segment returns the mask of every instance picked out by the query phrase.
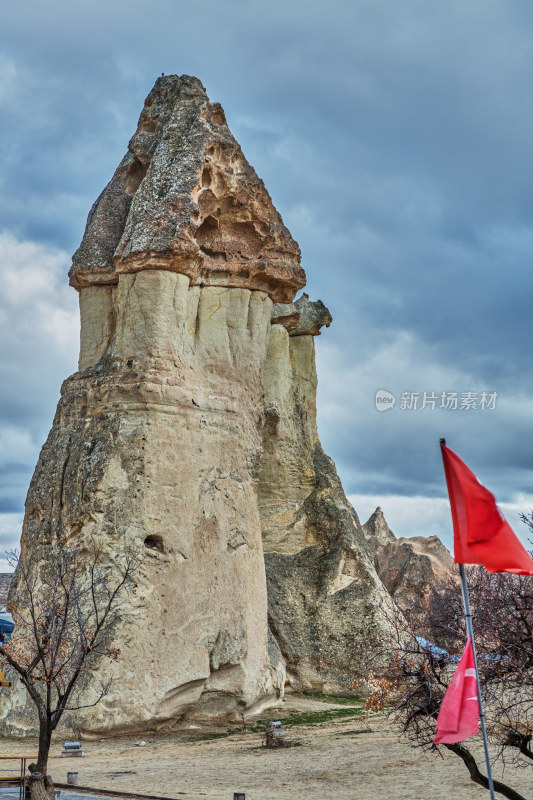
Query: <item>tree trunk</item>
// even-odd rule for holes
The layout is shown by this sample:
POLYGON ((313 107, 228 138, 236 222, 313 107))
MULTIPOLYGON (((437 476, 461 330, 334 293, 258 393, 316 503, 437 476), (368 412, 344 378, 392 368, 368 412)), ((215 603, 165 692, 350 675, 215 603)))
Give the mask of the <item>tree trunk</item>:
POLYGON ((39 743, 37 764, 29 764, 29 768, 30 775, 28 779, 28 785, 30 789, 31 800, 54 800, 55 796, 54 791, 54 786, 52 780, 47 774, 47 765, 51 743, 52 729, 52 723, 51 718, 45 709, 39 708, 39 743))
MULTIPOLYGON (((478 767, 474 757, 470 752, 463 744, 458 743, 456 744, 444 744, 445 747, 453 752, 462 759, 469 771, 471 779, 479 785, 486 789, 489 788, 488 780, 486 776, 481 773, 478 767)), ((500 781, 494 780, 493 783, 495 792, 499 793, 510 800, 527 800, 522 795, 515 791, 510 787, 500 781)))
POLYGON ((51 743, 52 729, 52 724, 51 715, 43 708, 39 708, 39 742, 37 763, 34 771, 37 771, 46 774, 47 770, 47 765, 51 743))
POLYGON ((54 800, 55 795, 53 782, 49 776, 39 772, 36 772, 28 777, 28 784, 30 791, 31 800, 54 800))

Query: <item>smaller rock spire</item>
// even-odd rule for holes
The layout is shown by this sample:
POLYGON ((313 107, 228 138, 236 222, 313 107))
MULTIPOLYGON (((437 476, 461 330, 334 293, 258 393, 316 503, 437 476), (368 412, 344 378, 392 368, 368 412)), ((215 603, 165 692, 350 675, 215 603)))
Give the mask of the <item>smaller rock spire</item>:
POLYGON ((272 324, 282 324, 291 336, 310 335, 314 336, 322 334, 320 330, 323 326, 329 327, 332 321, 332 315, 322 301, 310 301, 308 294, 303 293, 301 297, 293 303, 277 303, 273 304, 271 320, 272 324))

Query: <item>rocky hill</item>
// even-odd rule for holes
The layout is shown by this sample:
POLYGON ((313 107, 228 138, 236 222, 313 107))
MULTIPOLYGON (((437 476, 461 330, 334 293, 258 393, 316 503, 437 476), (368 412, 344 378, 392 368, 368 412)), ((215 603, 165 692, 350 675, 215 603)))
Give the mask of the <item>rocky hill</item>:
POLYGON ((363 530, 377 573, 390 594, 406 614, 428 606, 433 585, 448 576, 457 574, 452 556, 437 536, 402 538, 398 539, 390 529, 379 506, 363 526, 363 530))

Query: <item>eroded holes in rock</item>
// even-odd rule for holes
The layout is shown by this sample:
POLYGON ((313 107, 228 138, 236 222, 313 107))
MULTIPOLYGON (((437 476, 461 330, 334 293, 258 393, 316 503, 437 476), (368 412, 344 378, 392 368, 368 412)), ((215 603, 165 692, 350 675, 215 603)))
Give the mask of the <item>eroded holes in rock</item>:
POLYGON ((219 222, 217 218, 211 215, 209 215, 202 223, 197 230, 196 237, 198 241, 202 243, 213 236, 219 226, 219 222))
POLYGON ((222 195, 226 191, 227 187, 226 181, 221 173, 217 172, 215 175, 215 191, 218 196, 222 195))
POLYGON ((196 234, 196 239, 201 249, 208 255, 215 257, 221 257, 226 259, 226 254, 222 244, 222 239, 218 233, 219 221, 210 214, 198 228, 196 234))
POLYGON ((278 432, 278 427, 280 419, 280 412, 275 406, 265 407, 264 425, 263 432, 263 437, 267 439, 270 437, 276 436, 278 432))
POLYGON ((243 204, 238 204, 236 200, 233 195, 229 195, 219 200, 220 214, 234 214, 244 208, 243 204))
POLYGON ((263 243, 263 239, 255 229, 252 221, 236 221, 230 220, 224 227, 224 232, 229 244, 225 251, 233 257, 249 258, 255 256, 260 252, 263 243))
POLYGON ((196 239, 203 252, 210 256, 228 259, 246 260, 255 256, 260 252, 263 244, 263 239, 255 229, 252 221, 236 221, 230 214, 221 216, 219 220, 210 214, 197 229, 196 239))
POLYGON ((163 539, 160 535, 152 535, 147 536, 144 541, 144 545, 147 549, 163 553, 165 549, 163 539))
POLYGON ((201 184, 202 187, 209 187, 211 183, 212 179, 212 174, 210 168, 206 166, 202 171, 201 184))
POLYGON ((124 191, 130 195, 134 195, 146 174, 148 166, 143 164, 137 159, 135 159, 128 168, 124 181, 124 191))
POLYGON ((256 230, 261 236, 265 236, 268 234, 269 230, 269 226, 264 222, 257 220, 255 221, 254 222, 254 226, 256 230))
POLYGON ((204 187, 201 191, 198 200, 198 206, 202 216, 205 218, 210 215, 217 207, 217 199, 211 189, 204 187))

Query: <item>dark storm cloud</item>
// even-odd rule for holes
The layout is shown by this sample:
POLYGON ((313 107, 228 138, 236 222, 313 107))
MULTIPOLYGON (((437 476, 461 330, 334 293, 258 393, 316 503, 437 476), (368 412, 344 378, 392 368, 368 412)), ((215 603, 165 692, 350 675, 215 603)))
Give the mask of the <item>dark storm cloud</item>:
POLYGON ((11 274, 11 294, 3 298, 0 322, 4 336, 0 409, 2 424, 19 456, 0 465, 0 504, 20 510, 23 489, 50 424, 61 379, 75 368, 76 328, 74 292, 65 288, 69 254, 77 247, 90 206, 109 179, 126 148, 146 94, 160 72, 199 75, 213 100, 222 102, 231 127, 302 248, 311 297, 321 297, 334 313, 334 325, 317 341, 320 385, 319 416, 324 445, 337 461, 348 491, 354 494, 439 497, 444 491, 437 442, 443 433, 504 500, 531 493, 533 465, 527 439, 532 417, 533 383, 529 363, 533 197, 531 192, 533 104, 530 88, 533 57, 533 6, 526 0, 449 0, 337 0, 333 2, 181 2, 174 0, 41 4, 33 0, 4 8, 0 44, 0 215, 3 237, 4 268, 11 274), (497 409, 483 412, 403 411, 398 407, 381 415, 374 408, 374 393, 382 387, 400 396, 402 391, 498 391, 497 409), (40 292, 21 291, 37 280, 40 292))

